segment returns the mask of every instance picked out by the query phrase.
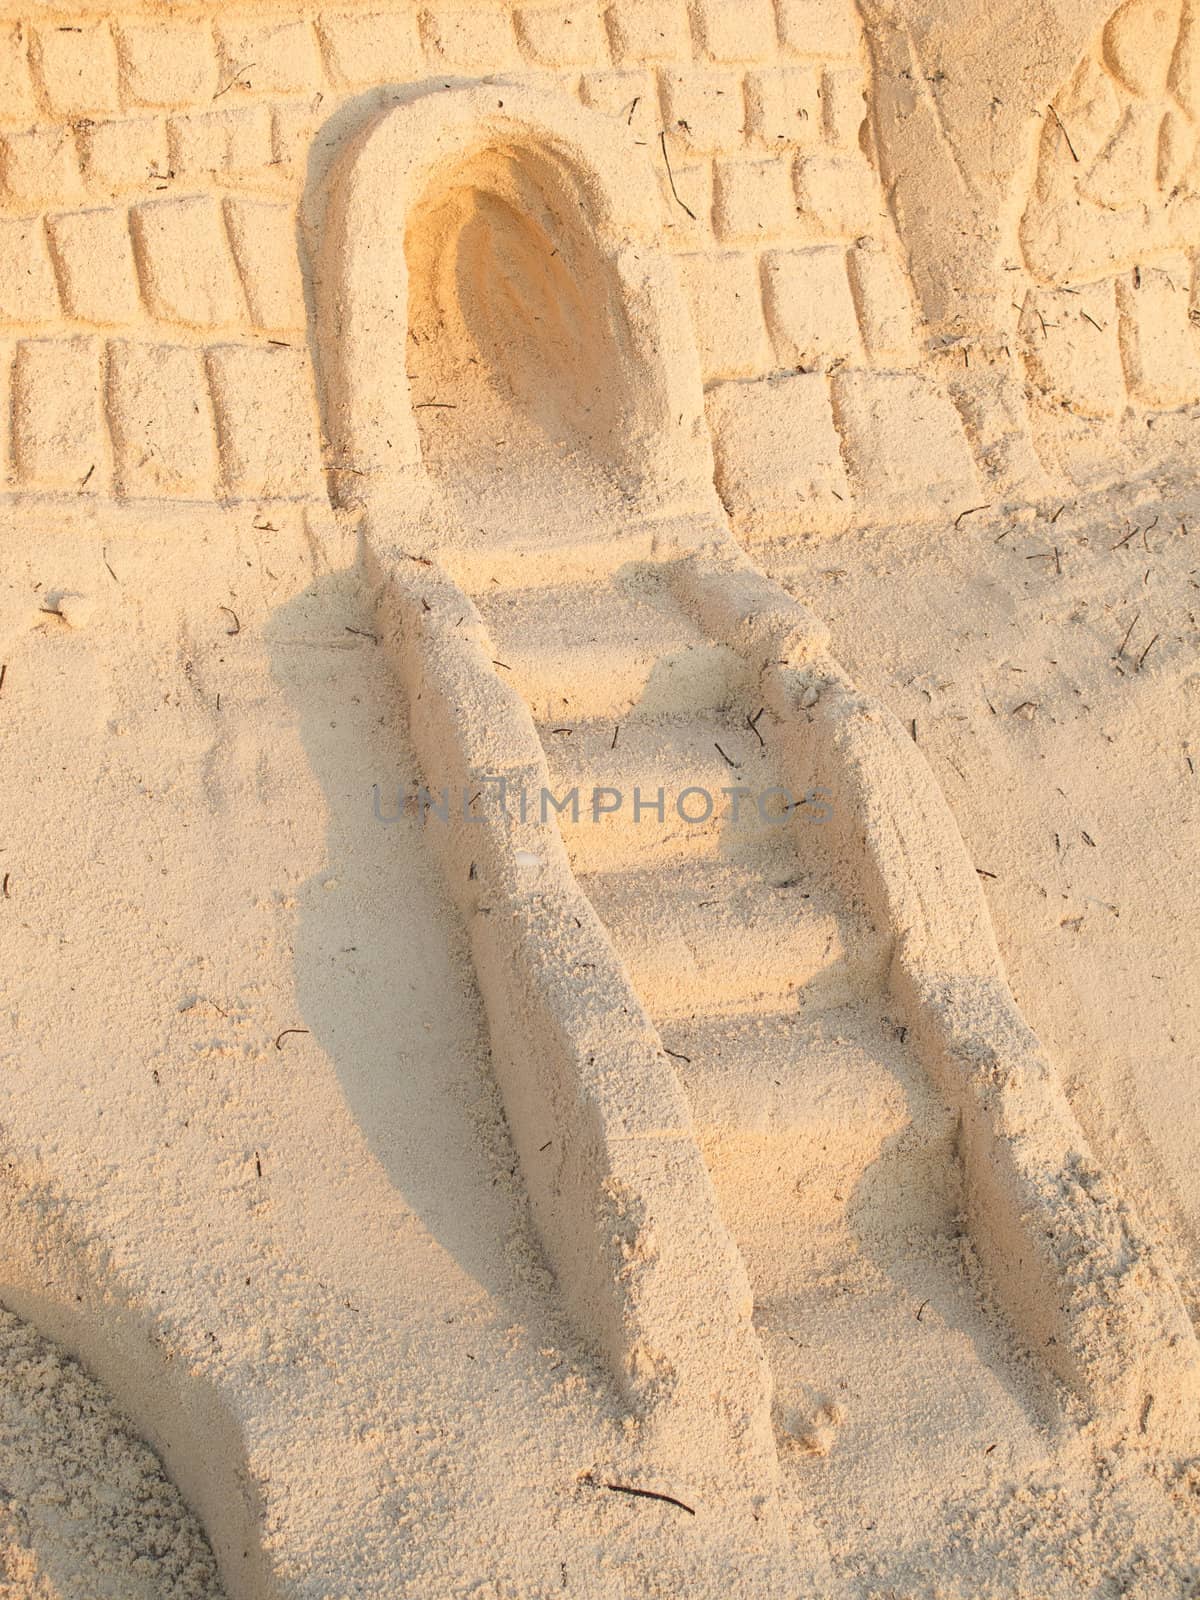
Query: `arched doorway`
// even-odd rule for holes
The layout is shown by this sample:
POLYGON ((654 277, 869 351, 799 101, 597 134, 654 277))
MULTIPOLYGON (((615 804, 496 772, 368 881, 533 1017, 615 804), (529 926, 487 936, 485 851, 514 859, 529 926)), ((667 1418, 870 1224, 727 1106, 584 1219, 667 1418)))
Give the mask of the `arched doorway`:
POLYGON ((536 475, 538 492, 582 475, 600 497, 619 495, 625 515, 651 501, 658 512, 712 510, 711 450, 692 331, 670 264, 661 258, 656 191, 648 163, 607 120, 565 102, 500 83, 439 88, 385 113, 366 130, 332 172, 318 283, 318 326, 327 429, 335 452, 334 498, 412 509, 451 455, 457 482, 501 465, 536 475))

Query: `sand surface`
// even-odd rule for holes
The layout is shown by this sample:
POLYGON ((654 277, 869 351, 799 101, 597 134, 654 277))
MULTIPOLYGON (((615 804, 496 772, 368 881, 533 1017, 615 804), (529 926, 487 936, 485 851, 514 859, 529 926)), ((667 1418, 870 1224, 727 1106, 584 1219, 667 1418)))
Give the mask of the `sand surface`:
POLYGON ((0 17, 0 1410, 0 1596, 5 1600, 286 1600, 815 1595, 830 1600, 1181 1600, 1200 1591, 1200 1087, 1200 492, 1197 488, 1200 25, 1188 0, 931 8, 908 0, 683 0, 358 7, 195 6, 0 17))
MULTIPOLYGON (((279 1552, 300 1593, 337 1592, 348 1570, 382 1593, 399 1572, 407 1591, 527 1593, 592 1593, 763 1592, 733 1529, 595 1488, 587 1477, 617 1420, 607 1385, 565 1322, 532 1232, 488 1057, 470 959, 419 823, 387 798, 416 777, 402 711, 347 539, 317 557, 295 514, 267 534, 230 515, 196 525, 189 562, 177 564, 177 530, 109 535, 104 559, 74 536, 28 538, 5 586, 5 772, 16 796, 6 837, 12 1042, 7 1137, 21 1151, 18 1205, 45 1191, 73 1254, 103 1248, 138 1314, 170 1329, 171 1363, 244 1408, 233 1420, 254 1471, 311 1506, 336 1496, 320 1546, 279 1552), (58 588, 95 597, 88 624, 73 628, 39 607, 58 588), (66 1194, 53 1173, 78 1162, 92 1179, 66 1194)), ((1118 505, 1108 499, 931 532, 772 546, 764 563, 829 617, 840 653, 907 725, 936 766, 980 870, 1019 997, 1059 1061, 1072 1103, 1102 1159, 1145 1215, 1189 1295, 1196 1281, 1194 1151, 1197 947, 1187 864, 1195 837, 1195 567, 1187 489, 1145 483, 1118 505), (1145 544, 1111 546, 1158 513, 1145 544), (1146 627, 1116 652, 1137 611, 1146 627)), ((1055 1443, 1023 1378, 1024 1401, 971 1417, 972 1398, 932 1376, 929 1402, 880 1417, 870 1373, 834 1306, 805 1327, 847 1431, 847 1445, 794 1456, 788 1497, 833 1555, 834 1592, 967 1594, 1185 1593, 1195 1571, 1194 1478, 1150 1453, 1055 1443), (868 1455, 852 1440, 867 1418, 868 1455)), ((56 1582, 52 1556, 23 1521, 12 1532, 10 1562, 56 1582)), ((185 1483, 198 1440, 165 1424, 153 1442, 185 1483)), ((143 1428, 156 1411, 141 1362, 123 1380, 143 1428)), ((105 1482, 103 1437, 71 1430, 85 1468, 105 1482)), ((916 1343, 930 1315, 916 1280, 903 1294, 916 1343)), ((787 1569, 821 1571, 828 1555, 800 1537, 787 1569)), ((5 1448, 19 1462, 39 1448, 19 1425, 5 1448)), ((869 1342, 884 1330, 857 1316, 848 1325, 869 1342)))

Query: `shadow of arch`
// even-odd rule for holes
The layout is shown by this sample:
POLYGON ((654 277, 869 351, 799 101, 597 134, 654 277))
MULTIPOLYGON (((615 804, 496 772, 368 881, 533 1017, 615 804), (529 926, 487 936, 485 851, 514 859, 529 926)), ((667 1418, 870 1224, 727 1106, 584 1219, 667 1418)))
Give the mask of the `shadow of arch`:
POLYGON ((110 1394, 141 1440, 154 1452, 206 1537, 228 1600, 281 1600, 284 1594, 262 1545, 263 1509, 236 1416, 210 1382, 198 1376, 185 1359, 176 1360, 169 1333, 128 1294, 104 1244, 75 1206, 35 1164, 5 1150, 4 1181, 0 1188, 0 1306, 26 1322, 71 1357, 110 1394))

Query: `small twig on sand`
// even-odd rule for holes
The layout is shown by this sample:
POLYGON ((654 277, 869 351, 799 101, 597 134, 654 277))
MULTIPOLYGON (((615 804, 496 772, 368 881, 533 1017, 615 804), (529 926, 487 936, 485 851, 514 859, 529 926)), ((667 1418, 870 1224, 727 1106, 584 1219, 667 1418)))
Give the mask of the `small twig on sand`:
POLYGON ((274 1042, 276 1050, 282 1050, 282 1045, 281 1041, 287 1036, 293 1034, 307 1034, 311 1031, 306 1028, 295 1027, 282 1030, 276 1037, 274 1042))
POLYGON ((230 80, 213 95, 213 99, 219 98, 235 85, 243 75, 258 64, 255 62, 251 62, 236 69, 230 80))
POLYGON ((676 187, 667 149, 666 136, 665 130, 660 130, 660 142, 672 194, 675 200, 693 221, 697 220, 695 214, 679 195, 676 187))
POLYGON ((1125 648, 1140 617, 1140 609, 1135 615, 1130 624, 1123 638, 1116 654, 1117 658, 1121 657, 1124 653, 1125 648))
POLYGON ((731 758, 715 740, 714 747, 730 767, 735 770, 740 769, 740 764, 731 758))
POLYGON ((954 526, 958 528, 964 518, 975 513, 991 509, 991 502, 989 504, 970 507, 959 513, 954 520, 954 526))
POLYGON ((230 608, 224 605, 219 605, 218 609, 224 611, 228 616, 232 618, 234 626, 226 631, 229 637, 237 636, 241 630, 240 620, 235 612, 230 608))
POLYGON ((755 735, 758 739, 761 746, 765 747, 765 741, 759 731, 757 724, 764 712, 765 707, 761 707, 752 717, 748 713, 746 719, 747 726, 755 735))
POLYGON ((1051 104, 1048 109, 1055 122, 1062 133, 1074 161, 1078 163, 1080 159, 1075 149, 1068 133, 1055 107, 1051 104))
POLYGON ((1147 645, 1138 660, 1135 670, 1140 671, 1151 650, 1159 639, 1160 634, 1156 633, 1147 645))
POLYGON ((610 1491, 623 1493, 632 1496, 654 1500, 670 1504, 681 1509, 690 1515, 695 1516, 695 1510, 681 1500, 669 1494, 616 1483, 605 1482, 604 1487, 610 1491))

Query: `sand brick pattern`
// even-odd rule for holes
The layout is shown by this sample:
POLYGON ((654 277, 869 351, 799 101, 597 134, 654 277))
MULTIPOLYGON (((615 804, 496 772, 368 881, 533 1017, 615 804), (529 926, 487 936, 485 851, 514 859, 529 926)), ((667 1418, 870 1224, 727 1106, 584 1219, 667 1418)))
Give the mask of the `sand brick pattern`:
POLYGON ((62 340, 24 340, 17 345, 12 379, 13 455, 20 481, 34 487, 53 489, 90 488, 103 455, 98 379, 100 354, 97 341, 88 337, 62 340))
POLYGON ((48 217, 47 229, 60 284, 64 307, 69 315, 81 321, 103 324, 123 324, 136 320, 139 313, 138 284, 128 220, 124 209, 109 207, 48 217))
POLYGON ((210 99, 219 88, 217 54, 212 30, 201 20, 153 20, 137 18, 121 25, 118 34, 124 96, 126 105, 169 108, 210 99))
POLYGON ((54 274, 51 267, 44 228, 40 219, 5 218, 0 221, 0 317, 8 324, 25 325, 56 321, 61 314, 54 274))
POLYGON ((822 373, 803 373, 755 383, 723 384, 709 392, 707 409, 716 449, 718 478, 726 504, 755 506, 745 532, 752 536, 770 537, 795 524, 798 508, 807 528, 830 532, 843 528, 849 520, 851 493, 832 412, 829 379, 822 373))
MULTIPOLYGON (((53 24, 13 17, 0 60, 0 335, 11 353, 28 333, 61 340, 77 361, 81 336, 91 349, 163 347, 163 370, 182 371, 180 351, 198 349, 206 392, 198 423, 210 436, 183 461, 140 459, 134 441, 152 381, 109 377, 102 386, 109 444, 88 485, 99 493, 210 496, 321 493, 317 389, 303 333, 307 318, 298 214, 315 139, 343 101, 375 86, 510 72, 565 93, 619 122, 655 157, 665 246, 678 256, 708 387, 734 383, 738 392, 710 408, 714 420, 741 412, 747 382, 842 366, 912 369, 920 359, 908 288, 875 172, 862 150, 867 60, 850 0, 561 0, 561 4, 354 6, 314 11, 280 8, 209 18, 139 12, 53 24), (231 375, 237 347, 270 362, 273 338, 293 347, 284 383, 264 390, 231 375), (284 471, 263 414, 273 410, 275 433, 294 425, 303 393, 303 423, 291 446, 309 454, 284 471)), ((719 447, 721 491, 746 530, 763 522, 750 485, 779 482, 753 429, 737 428, 719 447)), ((820 425, 787 441, 802 480, 824 480, 831 409, 820 425)), ((46 464, 32 416, 14 459, 14 487, 43 485, 46 464)), ((851 474, 848 501, 870 492, 851 474)), ((863 517, 892 514, 863 501, 863 517)), ((76 457, 56 476, 69 483, 76 457)))
POLYGON ((117 110, 120 104, 117 55, 112 32, 104 20, 68 27, 47 24, 36 29, 33 38, 32 62, 45 101, 52 116, 65 118, 117 110))
POLYGON ((114 473, 119 493, 131 496, 177 496, 201 498, 209 492, 219 470, 211 407, 201 351, 193 347, 144 344, 121 340, 108 345, 107 406, 113 433, 114 473))
POLYGON ((318 25, 326 70, 333 84, 352 90, 383 81, 403 81, 417 73, 421 66, 421 48, 415 12, 405 10, 392 13, 322 13, 318 25))
POLYGON ((846 252, 835 244, 799 251, 770 252, 763 261, 767 319, 781 365, 804 371, 827 370, 859 358, 861 350, 859 326, 847 276, 846 252))

